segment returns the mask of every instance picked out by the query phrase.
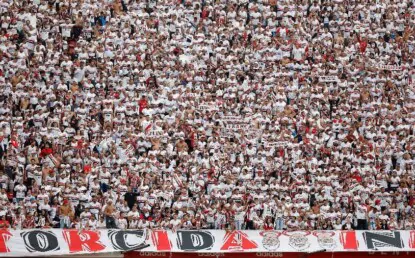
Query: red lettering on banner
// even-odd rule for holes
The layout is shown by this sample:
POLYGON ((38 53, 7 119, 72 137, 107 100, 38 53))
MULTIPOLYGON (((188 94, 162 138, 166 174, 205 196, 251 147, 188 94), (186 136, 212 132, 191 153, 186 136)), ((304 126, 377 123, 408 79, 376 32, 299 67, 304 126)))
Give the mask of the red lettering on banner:
POLYGON ((349 250, 357 250, 359 245, 359 244, 356 237, 356 232, 354 231, 341 231, 340 234, 340 241, 342 244, 344 249, 349 250))
POLYGON ((71 253, 78 252, 86 251, 93 252, 101 251, 105 249, 105 245, 100 242, 100 232, 98 231, 84 230, 80 231, 76 230, 64 230, 63 235, 66 242, 68 243, 69 249, 71 253))
POLYGON ((10 250, 7 245, 6 243, 12 236, 12 234, 6 229, 0 229, 0 253, 5 253, 10 252, 10 250))
POLYGON ((151 235, 154 246, 156 246, 157 250, 160 251, 170 251, 171 249, 171 243, 169 239, 167 231, 163 230, 153 230, 151 235))
POLYGON ((232 231, 234 232, 227 233, 225 236, 224 243, 222 247, 221 246, 221 250, 229 250, 240 251, 253 249, 258 248, 258 245, 253 241, 248 238, 247 234, 244 233, 240 231, 232 231))
POLYGON ((409 239, 409 247, 415 249, 415 232, 414 230, 410 230, 412 231, 409 231, 410 236, 409 239))

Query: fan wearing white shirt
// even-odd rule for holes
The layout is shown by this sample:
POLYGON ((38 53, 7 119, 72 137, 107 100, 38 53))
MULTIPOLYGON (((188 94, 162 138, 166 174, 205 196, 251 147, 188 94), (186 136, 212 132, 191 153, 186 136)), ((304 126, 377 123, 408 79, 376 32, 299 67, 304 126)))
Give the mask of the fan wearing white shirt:
POLYGON ((23 181, 19 181, 21 182, 19 184, 15 186, 14 190, 16 193, 16 198, 18 203, 24 199, 26 195, 27 189, 27 188, 24 184, 23 186, 23 181))
POLYGON ((236 201, 234 206, 233 207, 234 215, 234 219, 235 229, 237 230, 241 230, 243 226, 243 223, 246 212, 245 213, 246 208, 241 205, 241 201, 236 201))
POLYGON ((127 229, 128 225, 127 219, 125 217, 124 213, 121 213, 120 216, 117 221, 117 225, 119 229, 127 229))
POLYGON ((367 230, 368 228, 367 215, 368 210, 367 205, 366 205, 362 203, 357 203, 356 206, 356 211, 357 225, 357 229, 360 230, 367 230))

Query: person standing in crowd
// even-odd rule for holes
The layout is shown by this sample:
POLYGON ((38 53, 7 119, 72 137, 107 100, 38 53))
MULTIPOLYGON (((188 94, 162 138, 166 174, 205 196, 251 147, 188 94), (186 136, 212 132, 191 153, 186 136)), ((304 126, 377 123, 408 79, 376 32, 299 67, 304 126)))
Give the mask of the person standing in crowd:
POLYGON ((63 203, 60 207, 59 212, 60 224, 60 228, 70 228, 71 222, 74 216, 74 212, 72 206, 69 201, 65 199, 64 201, 63 199, 63 203))
POLYGON ((104 209, 104 213, 106 222, 106 228, 117 228, 115 217, 116 215, 116 209, 113 204, 112 200, 108 200, 108 201, 104 209))

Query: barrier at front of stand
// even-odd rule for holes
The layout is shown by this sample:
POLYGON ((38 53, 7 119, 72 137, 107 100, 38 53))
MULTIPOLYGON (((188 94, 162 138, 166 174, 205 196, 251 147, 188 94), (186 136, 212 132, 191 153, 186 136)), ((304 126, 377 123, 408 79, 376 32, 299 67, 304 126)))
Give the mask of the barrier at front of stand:
POLYGON ((247 253, 165 253, 145 252, 139 251, 141 252, 132 251, 124 254, 124 258, 374 258, 405 257, 415 257, 415 252, 402 252, 397 251, 391 252, 324 252, 302 253, 267 252, 247 253))
POLYGON ((312 253, 319 252, 323 250, 330 252, 366 252, 389 251, 415 251, 415 231, 306 231, 258 231, 254 230, 240 231, 204 230, 195 231, 179 230, 175 232, 159 230, 153 230, 148 234, 150 247, 142 250, 148 252, 156 251, 161 252, 221 253, 236 252, 247 252, 258 253, 256 252, 312 253))
MULTIPOLYGON (((303 257, 301 255, 317 255, 321 258, 329 253, 334 257, 342 257, 343 253, 356 253, 356 256, 363 257, 375 253, 382 256, 382 252, 401 254, 415 251, 415 230, 411 231, 297 231, 293 232, 285 231, 238 231, 204 230, 193 231, 183 230, 172 231, 158 230, 77 230, 55 229, 13 230, 0 229, 0 257, 47 256, 123 252, 127 255, 140 255, 140 251, 134 253, 128 252, 139 249, 144 245, 149 246, 141 250, 141 256, 150 256, 159 257, 174 256, 180 252, 180 257, 187 256, 187 253, 202 257, 211 254, 218 257, 223 255, 233 258, 234 253, 242 253, 248 257, 272 257, 284 255, 284 257, 303 257)), ((239 254, 237 258, 242 258, 239 254)))

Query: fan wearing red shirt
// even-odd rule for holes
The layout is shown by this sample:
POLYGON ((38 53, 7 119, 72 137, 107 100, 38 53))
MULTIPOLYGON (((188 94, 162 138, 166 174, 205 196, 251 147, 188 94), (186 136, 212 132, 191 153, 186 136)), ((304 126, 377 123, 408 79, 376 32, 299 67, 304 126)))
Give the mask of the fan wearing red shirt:
POLYGON ((139 101, 139 112, 142 113, 142 112, 146 107, 147 109, 148 103, 148 102, 145 96, 142 96, 140 100, 139 101))
POLYGON ((47 144, 43 149, 42 147, 40 154, 38 155, 42 158, 49 156, 51 154, 53 154, 53 150, 49 144, 47 144))
POLYGON ((272 230, 274 229, 272 221, 270 217, 266 217, 263 227, 264 230, 272 230))
POLYGON ((359 43, 360 47, 360 52, 363 54, 366 50, 368 44, 366 39, 361 39, 360 36, 357 35, 357 39, 359 43))
POLYGON ((0 228, 10 228, 10 224, 9 221, 7 221, 5 216, 2 216, 0 222, 0 228))
POLYGON ((34 218, 31 214, 28 214, 25 219, 23 223, 23 228, 33 228, 35 227, 35 223, 34 218))
POLYGON ((355 171, 352 177, 354 179, 355 179, 360 183, 362 181, 362 177, 360 175, 358 171, 355 171))

